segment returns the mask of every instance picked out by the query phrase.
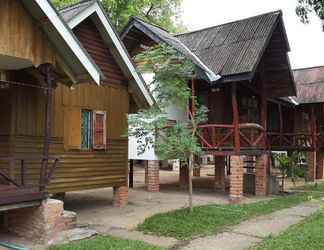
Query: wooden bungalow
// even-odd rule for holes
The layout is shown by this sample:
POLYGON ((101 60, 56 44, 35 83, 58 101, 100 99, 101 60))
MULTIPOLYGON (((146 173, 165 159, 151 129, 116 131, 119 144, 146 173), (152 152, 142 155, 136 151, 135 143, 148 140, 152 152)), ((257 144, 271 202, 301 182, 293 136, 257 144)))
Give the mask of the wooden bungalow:
POLYGON ((324 178, 324 174, 323 170, 324 166, 324 157, 323 153, 324 141, 323 133, 324 123, 324 66, 298 69, 293 71, 297 89, 297 97, 293 98, 296 104, 294 113, 295 115, 295 133, 304 136, 304 144, 307 143, 311 146, 306 154, 307 166, 307 176, 310 181, 324 178))
MULTIPOLYGON (((197 135, 205 154, 215 156, 215 182, 218 187, 225 189, 225 175, 229 174, 229 192, 231 199, 241 198, 243 194, 243 187, 247 186, 245 182, 252 182, 252 192, 258 195, 268 194, 269 154, 271 150, 285 151, 290 149, 305 150, 312 150, 313 143, 306 140, 313 138, 314 134, 295 134, 293 110, 295 105, 294 99, 289 96, 296 96, 296 88, 287 53, 290 49, 282 17, 281 10, 261 15, 188 33, 173 35, 157 26, 149 24, 138 18, 131 18, 121 36, 129 53, 133 56, 147 48, 160 43, 165 43, 173 47, 193 62, 196 66, 198 74, 196 79, 188 83, 197 99, 209 109, 208 122, 202 125, 197 135)), ((180 181, 188 179, 183 177, 188 173, 181 173, 186 169, 180 169, 180 181)))
POLYGON ((36 201, 36 205, 50 194, 105 187, 114 187, 114 205, 121 206, 127 204, 127 178, 128 174, 127 139, 123 137, 127 130, 127 115, 130 105, 143 108, 153 104, 152 100, 141 78, 136 72, 134 67, 116 32, 112 28, 99 2, 95 1, 86 1, 64 9, 59 14, 47 0, 1 0, 0 5, 0 28, 2 32, 0 40, 0 112, 1 116, 0 131, 0 211, 24 206, 31 201, 36 201))

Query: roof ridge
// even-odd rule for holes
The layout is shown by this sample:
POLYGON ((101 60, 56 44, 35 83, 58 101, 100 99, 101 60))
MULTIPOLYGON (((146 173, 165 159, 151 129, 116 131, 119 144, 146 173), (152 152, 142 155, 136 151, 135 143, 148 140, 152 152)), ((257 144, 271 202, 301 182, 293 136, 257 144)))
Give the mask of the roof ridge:
POLYGON ((272 14, 282 14, 282 10, 275 10, 277 11, 273 11, 257 15, 249 17, 236 20, 229 22, 216 25, 192 31, 181 33, 174 35, 176 37, 183 36, 181 35, 186 35, 190 34, 207 30, 218 27, 225 25, 226 25, 239 22, 248 20, 254 18, 255 18, 272 14))
POLYGON ((158 25, 153 22, 152 23, 145 20, 144 19, 137 16, 131 16, 132 19, 143 22, 147 24, 151 25, 164 31, 168 33, 173 36, 175 35, 172 34, 166 29, 158 25))
POLYGON ((292 71, 306 70, 310 69, 323 68, 324 68, 324 65, 319 65, 321 66, 315 66, 305 67, 293 69, 292 71))
POLYGON ((79 7, 79 5, 81 5, 87 3, 94 2, 97 0, 83 0, 78 2, 77 2, 73 4, 69 5, 66 6, 58 9, 59 12, 70 11, 72 9, 79 7))

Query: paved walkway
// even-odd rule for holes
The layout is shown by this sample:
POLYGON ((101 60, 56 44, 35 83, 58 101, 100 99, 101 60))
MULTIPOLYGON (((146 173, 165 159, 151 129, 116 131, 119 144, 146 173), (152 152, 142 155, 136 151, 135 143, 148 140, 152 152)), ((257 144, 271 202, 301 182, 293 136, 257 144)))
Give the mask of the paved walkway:
POLYGON ((320 209, 320 203, 315 201, 302 204, 291 208, 280 210, 271 214, 257 217, 243 222, 238 225, 230 227, 223 232, 213 236, 209 236, 193 240, 187 245, 179 249, 182 250, 196 250, 200 249, 209 250, 240 250, 247 249, 262 241, 265 238, 271 235, 276 236, 287 229, 292 225, 299 223, 306 217, 311 215, 320 209))

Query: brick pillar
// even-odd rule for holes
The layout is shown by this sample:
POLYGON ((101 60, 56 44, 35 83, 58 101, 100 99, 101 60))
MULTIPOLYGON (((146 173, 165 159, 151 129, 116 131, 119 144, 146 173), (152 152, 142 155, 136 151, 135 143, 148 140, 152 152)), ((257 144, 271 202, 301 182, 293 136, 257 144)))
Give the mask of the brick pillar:
POLYGON ((215 189, 217 190, 221 189, 221 190, 225 191, 225 156, 216 156, 214 157, 215 167, 215 189))
POLYGON ((200 174, 201 168, 199 167, 195 167, 193 171, 193 176, 196 177, 200 177, 200 176, 201 172, 200 174))
POLYGON ((317 159, 316 170, 316 179, 320 180, 324 179, 324 152, 320 151, 318 151, 317 154, 316 161, 317 159))
POLYGON ((187 189, 188 187, 188 180, 189 170, 187 166, 183 166, 181 162, 181 164, 179 170, 179 184, 181 189, 187 189))
POLYGON ((117 187, 113 187, 113 206, 116 207, 125 207, 128 203, 128 187, 126 186, 115 186, 117 187))
POLYGON ((148 163, 147 164, 146 169, 147 167, 146 181, 147 191, 150 192, 159 192, 160 190, 159 171, 159 161, 151 160, 146 162, 148 163))
POLYGON ((8 211, 7 214, 7 226, 9 231, 14 233, 19 236, 32 239, 36 239, 42 242, 46 242, 53 237, 60 231, 66 230, 64 218, 62 218, 63 212, 63 202, 58 200, 48 199, 43 201, 40 206, 17 209, 8 211))
POLYGON ((258 196, 265 196, 267 193, 267 170, 269 162, 269 157, 271 157, 267 154, 263 154, 261 155, 256 157, 255 174, 255 194, 258 196))
POLYGON ((306 177, 307 181, 315 181, 316 169, 316 161, 317 163, 316 156, 316 152, 307 152, 306 155, 307 168, 306 171, 306 177))
POLYGON ((240 156, 231 156, 230 159, 230 173, 231 171, 230 178, 230 189, 229 196, 230 194, 230 199, 235 202, 240 200, 243 196, 243 158, 240 156))

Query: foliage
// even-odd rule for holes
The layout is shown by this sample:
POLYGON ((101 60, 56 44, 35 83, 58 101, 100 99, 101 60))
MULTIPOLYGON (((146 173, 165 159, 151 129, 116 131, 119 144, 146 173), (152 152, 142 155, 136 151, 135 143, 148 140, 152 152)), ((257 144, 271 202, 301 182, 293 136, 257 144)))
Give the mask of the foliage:
POLYGON ((146 219, 143 223, 138 226, 138 229, 147 233, 163 236, 174 237, 178 239, 190 239, 211 234, 214 234, 223 230, 229 226, 240 223, 245 220, 261 215, 269 214, 278 210, 295 206, 311 199, 309 197, 316 198, 323 196, 324 188, 324 184, 320 184, 316 186, 310 186, 295 194, 280 196, 269 200, 251 203, 241 204, 211 205, 195 207, 194 208, 192 213, 188 213, 188 209, 180 209, 175 211, 153 215, 152 217, 146 219))
POLYGON ((291 227, 280 235, 276 237, 270 237, 266 239, 253 249, 264 250, 294 249, 294 250, 317 249, 324 249, 324 239, 323 235, 324 219, 324 211, 320 211, 298 224, 291 227))
POLYGON ((298 0, 298 5, 296 8, 296 12, 297 14, 300 18, 303 23, 309 23, 309 14, 313 12, 322 20, 323 20, 323 32, 324 30, 324 0, 298 0))
POLYGON ((295 183, 295 175, 297 167, 298 157, 298 153, 294 152, 291 156, 287 156, 289 155, 285 153, 274 153, 273 155, 275 162, 274 166, 278 168, 280 170, 281 174, 282 182, 281 186, 282 190, 280 191, 284 192, 284 187, 285 179, 287 176, 291 176, 292 181, 295 183))
MULTIPOLYGON (((117 29, 120 30, 125 26, 131 16, 137 16, 151 23, 154 23, 170 31, 170 32, 183 31, 184 27, 180 20, 180 9, 182 0, 101 0, 102 3, 110 20, 117 29)), ((79 2, 79 0, 51 0, 56 7, 60 8, 79 2)))
POLYGON ((104 236, 99 236, 92 239, 85 240, 78 242, 67 244, 66 245, 54 246, 50 247, 49 250, 88 250, 92 249, 99 250, 110 250, 121 249, 144 250, 162 250, 162 248, 152 246, 140 241, 135 241, 120 239, 112 237, 104 236))

